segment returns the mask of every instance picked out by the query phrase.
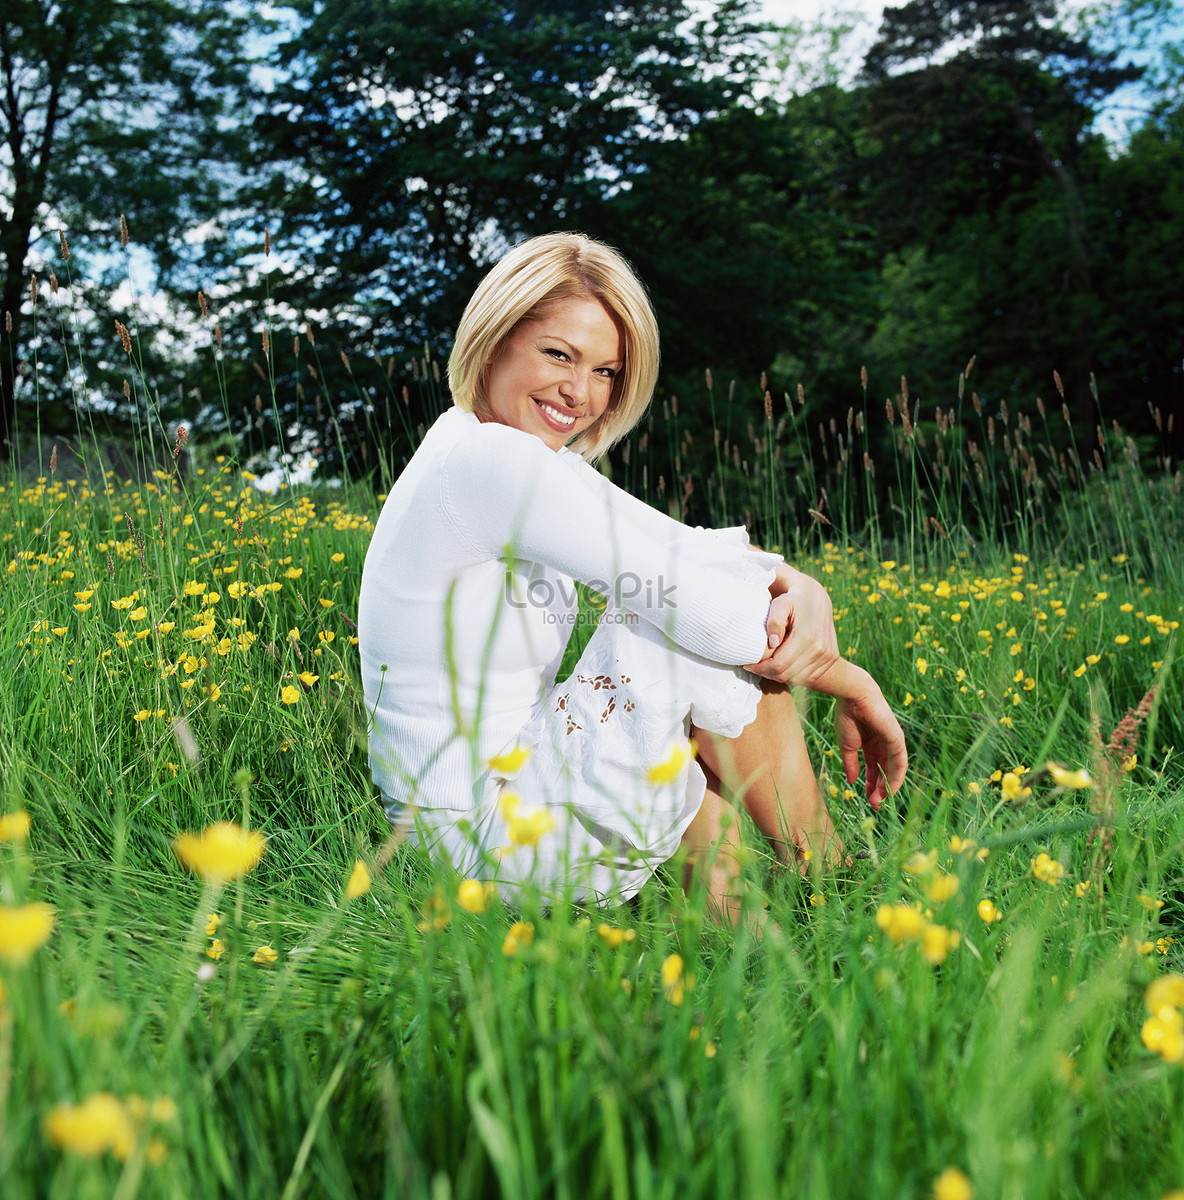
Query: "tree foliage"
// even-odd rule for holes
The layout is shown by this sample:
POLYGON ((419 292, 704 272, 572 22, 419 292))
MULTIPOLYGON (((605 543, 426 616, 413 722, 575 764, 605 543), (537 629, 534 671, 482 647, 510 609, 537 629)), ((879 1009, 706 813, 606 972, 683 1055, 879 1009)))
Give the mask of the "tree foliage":
MULTIPOLYGON (((18 398, 70 406, 78 393, 78 363, 71 383, 64 363, 32 382, 28 372, 17 373, 17 360, 28 353, 34 307, 58 283, 47 278, 52 270, 68 279, 67 249, 90 256, 99 267, 119 247, 121 216, 166 278, 188 259, 183 234, 217 211, 227 184, 235 182, 234 112, 250 98, 249 62, 242 40, 262 20, 249 3, 231 7, 213 0, 118 0, 6 0, 0 15, 0 204, 0 309, 5 315, 5 352, 0 355, 0 454, 8 454, 18 398), (34 289, 29 271, 41 273, 43 291, 34 289)), ((107 326, 108 345, 119 351, 113 327, 107 326)))
MULTIPOLYGON (((1057 369, 1084 439, 1100 417, 1184 426, 1179 330, 1184 316, 1166 248, 1184 241, 1184 129, 1170 46, 1153 67, 1158 102, 1124 142, 1099 133, 1099 115, 1140 72, 1117 52, 1117 31, 1168 30, 1175 0, 1119 0, 1082 16, 1056 0, 913 0, 888 9, 857 77, 840 64, 845 26, 809 39, 801 26, 770 42, 754 20, 754 0, 691 6, 675 0, 436 0, 295 0, 271 26, 260 7, 195 0, 146 0, 96 7, 78 0, 11 0, 0 19, 5 147, 0 153, 4 306, 14 323, 0 360, 5 403, 35 396, 31 380, 12 376, 18 358, 49 353, 30 322, 29 270, 41 274, 40 306, 61 227, 74 257, 55 268, 64 282, 82 254, 101 276, 111 264, 120 212, 168 287, 204 288, 211 307, 206 333, 221 349, 193 360, 191 323, 170 347, 138 343, 145 373, 173 386, 208 429, 229 426, 263 454, 306 438, 334 471, 390 423, 412 436, 443 398, 423 345, 440 358, 477 278, 516 239, 557 228, 579 228, 621 247, 651 289, 663 332, 663 394, 681 396, 681 433, 655 420, 649 445, 693 466, 687 434, 703 424, 705 366, 757 407, 762 370, 775 393, 804 382, 810 421, 846 411, 867 365, 874 397, 908 374, 913 399, 940 402, 972 354, 983 403, 1024 403, 1048 392, 1057 369), (821 66, 796 61, 805 44, 827 48, 821 66)), ((120 350, 99 293, 71 293, 89 385, 122 405, 120 350)), ((36 394, 42 416, 54 398, 77 399, 78 363, 42 362, 36 394)))
POLYGON ((347 0, 343 3, 300 0, 301 30, 279 52, 285 75, 261 124, 275 164, 263 193, 265 210, 281 219, 278 242, 299 248, 301 283, 311 303, 329 312, 373 315, 374 306, 412 343, 448 332, 480 273, 519 235, 585 224, 590 209, 646 171, 654 150, 735 103, 745 88, 746 1, 726 0, 709 15, 692 20, 684 5, 673 0, 610 4, 588 0, 532 0, 511 6, 496 0, 347 0))

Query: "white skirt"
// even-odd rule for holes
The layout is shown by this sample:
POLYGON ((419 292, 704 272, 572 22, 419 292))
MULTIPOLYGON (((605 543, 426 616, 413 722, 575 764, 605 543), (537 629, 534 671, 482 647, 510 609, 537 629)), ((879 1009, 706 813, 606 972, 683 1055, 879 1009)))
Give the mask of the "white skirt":
POLYGON ((683 651, 652 625, 612 607, 603 616, 570 677, 552 687, 506 751, 521 747, 531 754, 513 777, 489 771, 479 806, 470 813, 417 807, 401 811, 396 821, 434 857, 445 859, 462 875, 496 883, 504 899, 526 884, 548 897, 563 895, 582 902, 621 901, 636 895, 658 865, 672 857, 703 802, 707 779, 692 754, 684 753, 690 725, 732 738, 754 719, 761 694, 760 678, 739 667, 722 666, 683 651), (519 815, 533 809, 545 809, 555 825, 533 845, 513 845, 507 813, 515 803, 516 795, 519 815), (665 763, 660 782, 651 782, 651 769, 665 763))

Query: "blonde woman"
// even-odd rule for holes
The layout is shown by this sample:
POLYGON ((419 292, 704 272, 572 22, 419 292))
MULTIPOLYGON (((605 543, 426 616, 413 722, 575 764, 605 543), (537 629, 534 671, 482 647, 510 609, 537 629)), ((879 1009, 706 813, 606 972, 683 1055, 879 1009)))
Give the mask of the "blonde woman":
POLYGON ((614 487, 592 464, 639 422, 652 396, 659 359, 657 325, 645 290, 619 253, 580 234, 554 234, 528 240, 503 257, 479 286, 462 317, 447 372, 455 406, 436 421, 387 498, 366 558, 361 590, 359 632, 373 774, 391 820, 463 874, 498 882, 504 893, 526 883, 588 901, 628 898, 684 844, 689 877, 706 885, 710 913, 725 925, 739 920, 743 903, 736 886, 739 823, 730 801, 742 804, 783 864, 835 860, 842 853, 806 749, 791 688, 798 685, 839 698, 837 729, 846 778, 854 784, 864 755, 867 797, 873 806, 902 783, 908 761, 901 729, 871 676, 839 656, 828 596, 819 584, 773 555, 750 548, 744 529, 692 530, 614 487), (608 604, 570 679, 554 682, 574 622, 580 619, 573 580, 605 594, 608 604))

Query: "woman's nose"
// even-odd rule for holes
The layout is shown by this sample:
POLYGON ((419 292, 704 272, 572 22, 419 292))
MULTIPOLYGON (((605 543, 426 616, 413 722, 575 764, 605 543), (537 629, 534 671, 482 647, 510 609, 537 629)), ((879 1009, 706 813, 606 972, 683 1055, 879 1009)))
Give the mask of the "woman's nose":
POLYGON ((588 383, 585 373, 577 369, 573 372, 571 376, 560 385, 560 393, 569 407, 576 407, 583 402, 588 390, 588 383))

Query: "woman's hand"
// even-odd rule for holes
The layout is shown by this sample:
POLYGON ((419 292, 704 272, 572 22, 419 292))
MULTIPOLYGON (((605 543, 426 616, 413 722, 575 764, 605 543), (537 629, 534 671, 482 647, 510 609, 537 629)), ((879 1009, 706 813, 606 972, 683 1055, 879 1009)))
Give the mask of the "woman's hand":
POLYGON ((873 809, 878 809, 887 795, 898 790, 906 774, 908 762, 907 750, 902 729, 878 686, 867 673, 860 671, 867 683, 849 695, 838 697, 835 724, 845 776, 849 785, 856 783, 860 772, 859 753, 862 749, 866 774, 865 788, 868 801, 873 809))
POLYGON ((831 600, 828 593, 816 580, 783 563, 778 566, 775 580, 769 590, 773 597, 767 622, 768 648, 758 663, 750 665, 747 669, 766 678, 791 686, 813 687, 832 670, 839 657, 831 600))

